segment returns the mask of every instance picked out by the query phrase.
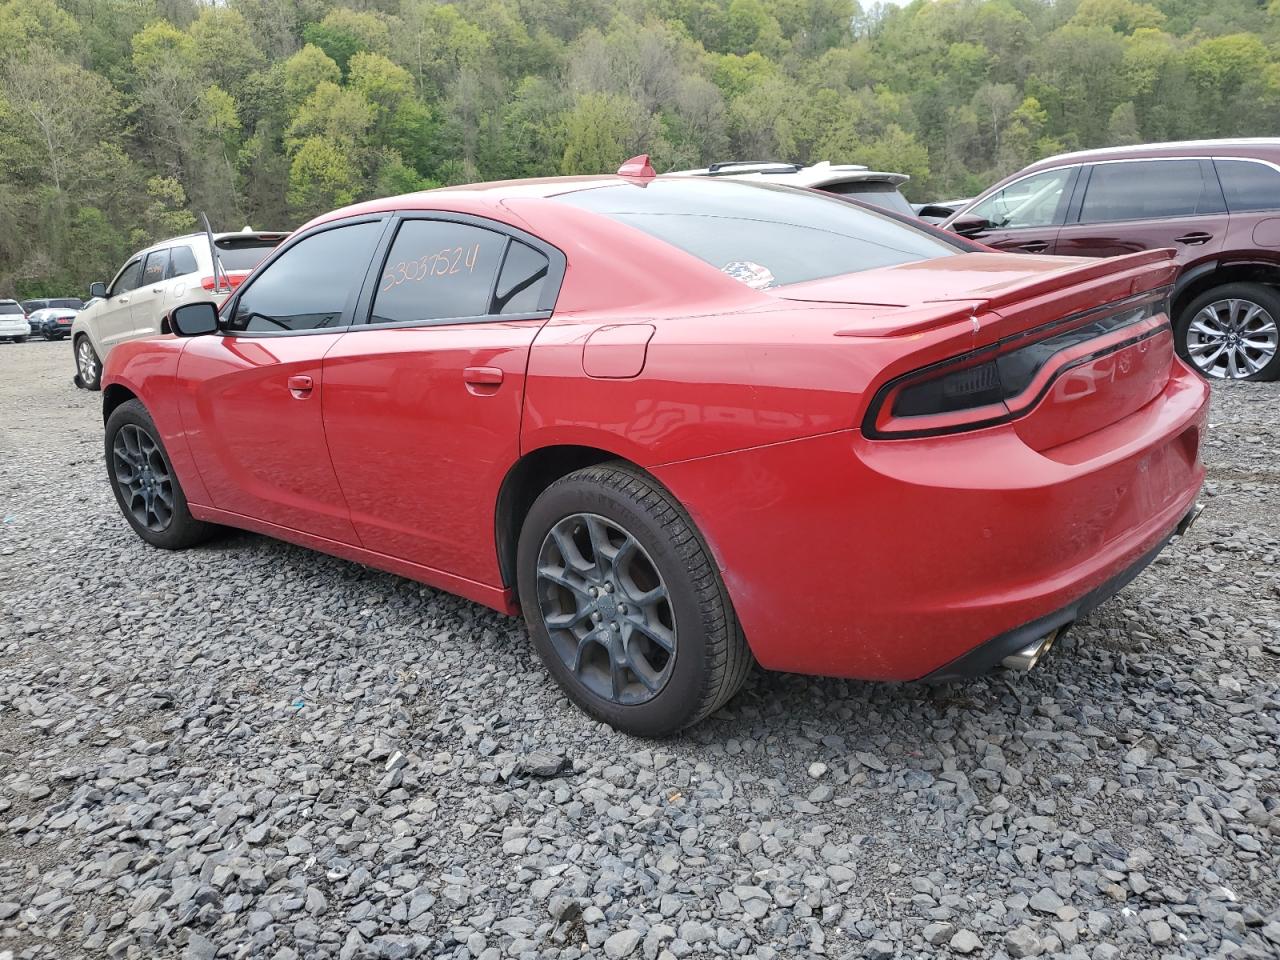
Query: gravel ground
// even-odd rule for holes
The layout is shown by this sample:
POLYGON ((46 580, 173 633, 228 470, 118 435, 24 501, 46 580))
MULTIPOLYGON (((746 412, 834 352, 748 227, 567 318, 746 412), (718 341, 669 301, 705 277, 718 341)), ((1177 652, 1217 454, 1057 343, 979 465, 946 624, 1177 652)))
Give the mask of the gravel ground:
POLYGON ((545 677, 518 622, 389 575, 243 533, 181 555, 146 548, 120 519, 103 475, 99 396, 73 390, 67 344, 0 345, 0 924, 0 958, 155 957, 213 958, 588 957, 1031 956, 1108 957, 1280 956, 1280 523, 1280 384, 1218 387, 1208 442, 1209 509, 1189 535, 1064 641, 1036 672, 941 686, 881 685, 757 673, 729 707, 681 739, 652 744, 619 735, 576 712, 545 677))

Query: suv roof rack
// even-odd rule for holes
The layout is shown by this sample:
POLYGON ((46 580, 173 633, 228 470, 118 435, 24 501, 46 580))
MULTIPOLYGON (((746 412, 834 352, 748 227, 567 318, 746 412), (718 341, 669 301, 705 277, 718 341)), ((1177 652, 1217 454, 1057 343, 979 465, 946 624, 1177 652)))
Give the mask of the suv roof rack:
POLYGON ((721 173, 731 173, 735 171, 731 168, 749 167, 758 168, 755 172, 768 173, 794 173, 802 169, 801 165, 789 162, 749 160, 751 161, 728 161, 713 163, 707 169, 708 175, 715 175, 721 173))

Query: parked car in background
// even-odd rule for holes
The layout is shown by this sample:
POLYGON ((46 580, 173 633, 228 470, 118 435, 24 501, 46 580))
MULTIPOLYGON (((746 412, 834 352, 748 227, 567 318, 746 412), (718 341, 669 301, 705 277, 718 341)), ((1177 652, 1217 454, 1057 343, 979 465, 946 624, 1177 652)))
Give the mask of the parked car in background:
POLYGON ((61 307, 50 307, 37 310, 31 313, 28 318, 32 335, 42 336, 46 340, 66 339, 70 334, 73 322, 78 313, 78 310, 61 307))
POLYGON ((907 174, 874 171, 863 165, 851 164, 833 164, 825 160, 806 167, 798 164, 766 161, 730 161, 713 164, 708 168, 680 171, 673 175, 720 177, 757 180, 811 188, 861 201, 909 216, 915 216, 912 206, 900 192, 899 187, 910 179, 907 174))
POLYGON ((91 301, 77 316, 71 328, 77 384, 91 390, 99 389, 102 365, 117 344, 161 333, 164 314, 178 303, 212 299, 220 303, 287 234, 283 232, 263 232, 246 229, 240 232, 213 234, 219 262, 216 274, 207 234, 199 233, 170 239, 144 249, 130 257, 111 282, 90 285, 91 301))
POLYGON ((1171 300, 1177 352, 1207 377, 1272 381, 1280 370, 1280 139, 1240 139, 1142 145, 1072 153, 1045 159, 1000 182, 944 222, 943 226, 998 249, 1027 253, 1103 257, 1156 248, 1174 248, 1179 269, 1171 300))
POLYGON ((918 217, 926 222, 933 224, 942 223, 965 206, 972 202, 972 198, 965 198, 932 202, 920 204, 912 204, 913 209, 918 217))
POLYGON ((18 302, 10 299, 0 300, 0 340, 9 340, 15 342, 20 342, 25 340, 31 332, 26 313, 18 302))
POLYGON ((29 315, 39 310, 51 308, 63 308, 77 311, 83 309, 85 303, 78 298, 42 298, 38 299, 30 299, 22 301, 22 305, 29 315))
POLYGON ((768 669, 883 680, 961 677, 1004 665, 1029 670, 1063 628, 1124 586, 1195 514, 1209 387, 1174 354, 1165 306, 1175 267, 1167 250, 1098 261, 993 254, 897 214, 764 180, 657 175, 637 157, 616 176, 560 178, 444 189, 360 204, 324 215, 297 231, 224 304, 188 303, 170 312, 171 336, 120 345, 107 362, 103 403, 108 477, 125 520, 145 542, 173 550, 200 542, 218 524, 246 528, 404 575, 526 618, 537 652, 570 698, 594 716, 635 735, 667 735, 712 713, 737 691, 754 659, 768 669))

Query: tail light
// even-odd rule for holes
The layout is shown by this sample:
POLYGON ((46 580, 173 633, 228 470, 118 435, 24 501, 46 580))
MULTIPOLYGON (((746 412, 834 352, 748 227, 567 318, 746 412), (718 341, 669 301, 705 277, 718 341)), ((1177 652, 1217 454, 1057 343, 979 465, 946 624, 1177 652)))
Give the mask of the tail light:
MULTIPOLYGON (((224 290, 234 290, 249 276, 249 271, 233 271, 225 273, 221 279, 225 281, 224 290)), ((200 284, 206 291, 217 292, 217 282, 213 276, 202 277, 200 284)))
POLYGON ((864 422, 864 434, 871 438, 905 438, 953 433, 998 424, 1022 415, 1036 405, 1056 379, 1070 369, 1168 330, 1168 287, 1023 332, 980 349, 893 379, 876 393, 864 422))

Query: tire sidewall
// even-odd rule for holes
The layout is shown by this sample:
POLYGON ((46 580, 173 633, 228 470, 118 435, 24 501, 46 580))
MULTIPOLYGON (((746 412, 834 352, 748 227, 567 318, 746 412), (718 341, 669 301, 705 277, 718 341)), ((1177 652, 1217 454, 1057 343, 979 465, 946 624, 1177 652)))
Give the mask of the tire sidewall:
POLYGON ((193 525, 201 523, 192 519, 181 485, 155 423, 139 401, 130 400, 113 410, 107 421, 105 432, 105 458, 109 484, 123 516, 139 537, 148 543, 164 549, 178 549, 187 545, 191 539, 193 525), (173 513, 168 527, 162 532, 153 531, 139 523, 130 510, 116 479, 113 467, 113 444, 120 429, 127 425, 134 425, 145 431, 156 444, 171 478, 174 496, 173 513))
POLYGON ((96 391, 100 389, 103 366, 102 362, 87 335, 82 334, 73 340, 73 359, 76 371, 81 380, 82 385, 87 389, 96 391), (94 375, 92 381, 86 381, 80 368, 79 357, 80 347, 82 343, 87 345, 94 358, 94 375))
MULTIPOLYGON (((1209 289, 1190 302, 1181 312, 1174 325, 1174 345, 1176 354, 1201 376, 1211 381, 1229 382, 1230 378, 1211 377, 1197 366, 1190 357, 1187 345, 1187 340, 1191 322, 1198 312, 1211 303, 1225 299, 1238 299, 1250 301, 1266 309, 1273 319, 1280 325, 1280 294, 1263 285, 1249 282, 1226 283, 1209 289)), ((1270 381, 1280 376, 1280 349, 1271 361, 1258 372, 1236 379, 1236 381, 1270 381)))
POLYGON ((536 648, 547 668, 571 697, 584 711, 620 729, 642 736, 667 736, 685 727, 700 703, 707 680, 706 639, 701 606, 690 580, 685 562, 654 518, 632 499, 609 487, 572 476, 550 486, 535 502, 523 524, 517 550, 517 576, 521 606, 536 648), (577 513, 595 513, 624 527, 639 543, 657 568, 667 587, 677 634, 675 661, 667 683, 657 696, 642 704, 624 705, 601 698, 585 687, 562 661, 549 636, 539 605, 536 572, 538 557, 546 534, 560 520, 577 513))

